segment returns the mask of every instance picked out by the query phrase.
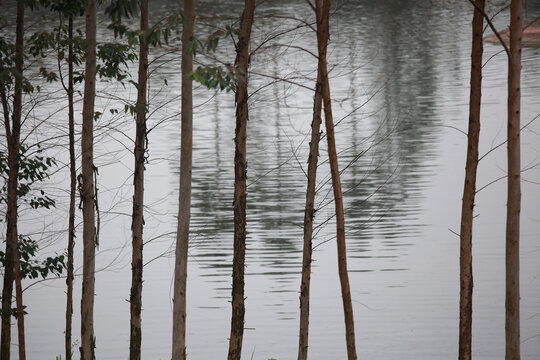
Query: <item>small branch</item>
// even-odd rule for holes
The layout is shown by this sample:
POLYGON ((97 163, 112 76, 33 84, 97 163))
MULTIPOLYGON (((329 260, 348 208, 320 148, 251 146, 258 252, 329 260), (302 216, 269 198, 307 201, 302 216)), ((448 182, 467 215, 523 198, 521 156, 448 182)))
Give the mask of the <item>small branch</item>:
POLYGON ((474 1, 475 0, 469 0, 470 3, 474 6, 476 10, 480 12, 485 19, 489 26, 504 48, 508 56, 510 56, 509 50, 506 44, 501 37, 499 32, 497 31, 488 15, 486 14, 484 10, 479 7, 474 1))

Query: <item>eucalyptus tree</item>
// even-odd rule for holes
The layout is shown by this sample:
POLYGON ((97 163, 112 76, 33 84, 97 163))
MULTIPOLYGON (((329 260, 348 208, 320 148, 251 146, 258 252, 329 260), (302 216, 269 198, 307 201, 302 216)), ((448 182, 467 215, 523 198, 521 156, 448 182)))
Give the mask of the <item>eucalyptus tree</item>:
POLYGON ((190 212, 191 208, 192 155, 193 129, 193 98, 192 93, 193 49, 194 45, 193 36, 195 17, 195 5, 194 0, 184 0, 184 10, 182 15, 183 30, 182 34, 181 95, 181 142, 179 198, 174 279, 173 318, 172 360, 186 360, 186 302, 187 268, 189 241, 190 212))
POLYGON ((16 293, 17 313, 19 359, 24 360, 26 357, 24 335, 24 312, 22 302, 21 271, 20 265, 18 231, 17 225, 18 215, 18 185, 19 173, 21 120, 22 108, 24 53, 24 23, 25 5, 23 1, 18 1, 17 6, 14 63, 13 69, 6 69, 12 64, 4 64, 4 56, 2 56, 0 67, 2 74, 2 81, 0 85, 1 99, 4 116, 4 124, 8 147, 8 166, 9 170, 7 194, 7 210, 6 219, 7 227, 4 278, 2 297, 2 330, 0 344, 0 360, 6 360, 10 359, 11 329, 11 305, 13 289, 13 280, 16 284, 16 293), (12 76, 14 80, 13 100, 11 111, 11 122, 9 116, 9 107, 7 91, 8 85, 6 79, 11 80, 12 76))
POLYGON ((148 27, 148 0, 140 0, 140 24, 139 49, 139 63, 137 89, 136 120, 136 133, 134 153, 135 160, 134 169, 134 188, 132 218, 132 283, 130 295, 130 360, 137 360, 141 358, 142 327, 141 315, 142 299, 143 265, 143 233, 144 219, 143 214, 144 206, 144 180, 147 128, 146 124, 147 102, 148 47, 147 35, 148 27))
POLYGON ((483 27, 484 23, 482 13, 486 0, 476 0, 472 24, 471 78, 470 83, 470 89, 468 139, 464 189, 462 203, 460 238, 460 314, 459 337, 459 360, 471 360, 472 324, 473 277, 472 266, 472 234, 474 205, 476 190, 476 182, 478 162, 478 151, 480 128, 482 72, 483 40, 483 27))
POLYGON ((244 283, 246 236, 246 202, 247 158, 246 147, 248 112, 248 69, 250 61, 249 54, 249 47, 254 16, 255 0, 245 0, 243 12, 241 16, 238 41, 236 45, 236 55, 235 66, 237 79, 236 94, 236 107, 235 154, 234 160, 235 168, 234 197, 234 238, 232 286, 232 305, 231 328, 229 343, 228 360, 239 360, 241 356, 245 312, 244 295, 244 283))
MULTIPOLYGON (((313 223, 315 211, 316 177, 319 149, 321 117, 322 103, 322 85, 320 72, 318 72, 315 90, 313 112, 313 117, 311 127, 311 138, 308 159, 307 185, 304 217, 303 234, 303 252, 302 277, 300 291, 300 316, 299 339, 298 360, 307 360, 308 353, 309 317, 311 264, 312 260, 312 249, 313 223)), ((326 48, 328 38, 323 36, 323 42, 322 46, 326 48)), ((321 0, 316 0, 319 4, 321 0)), ((317 12, 316 17, 320 16, 317 12)))
MULTIPOLYGON (((73 22, 75 17, 81 16, 84 12, 85 0, 51 0, 51 10, 58 12, 60 19, 60 23, 58 27, 57 44, 57 53, 59 65, 63 59, 67 60, 68 70, 67 85, 60 72, 59 78, 66 93, 68 98, 68 120, 70 191, 70 197, 68 219, 67 269, 66 282, 66 306, 65 341, 65 354, 66 360, 71 360, 73 352, 72 349, 72 325, 73 303, 74 259, 73 253, 75 242, 75 215, 77 186, 75 138, 74 86, 74 67, 80 63, 82 56, 80 49, 82 46, 82 39, 78 37, 74 38, 74 26, 73 22), (68 54, 66 59, 64 54, 66 45, 68 54), (63 23, 67 17, 67 29, 63 23), (77 41, 78 49, 73 50, 77 41)), ((59 73, 62 68, 59 66, 59 73)))
POLYGON ((505 318, 506 360, 520 360, 520 316, 519 255, 520 225, 521 196, 520 175, 521 170, 520 159, 520 102, 521 94, 520 90, 522 37, 522 25, 523 7, 522 0, 512 0, 510 7, 510 26, 508 76, 508 122, 507 133, 508 141, 507 146, 508 168, 508 191, 506 229, 506 295, 505 304, 506 314, 505 318))
POLYGON ((346 337, 348 360, 354 360, 357 358, 355 341, 355 335, 353 311, 347 267, 347 260, 345 238, 345 229, 343 199, 334 130, 334 126, 331 102, 331 96, 328 76, 327 63, 327 44, 329 36, 329 21, 331 0, 324 0, 322 1, 317 1, 315 7, 317 22, 318 66, 318 76, 320 76, 322 96, 324 106, 325 124, 328 147, 328 153, 330 166, 335 207, 338 260, 338 270, 341 288, 345 322, 346 337))
POLYGON ((96 0, 87 0, 85 12, 86 46, 85 50, 86 54, 84 80, 84 92, 82 118, 82 154, 81 158, 82 170, 81 179, 82 185, 80 194, 83 207, 83 274, 81 308, 81 339, 80 354, 81 360, 93 360, 95 357, 94 320, 95 260, 96 235, 95 220, 95 196, 94 173, 95 169, 93 155, 93 132, 96 72, 96 0))

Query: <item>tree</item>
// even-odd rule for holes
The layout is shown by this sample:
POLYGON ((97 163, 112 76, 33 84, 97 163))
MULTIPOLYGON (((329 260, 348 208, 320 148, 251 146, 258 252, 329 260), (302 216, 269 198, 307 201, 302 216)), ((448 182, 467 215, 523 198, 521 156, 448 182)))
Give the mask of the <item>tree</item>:
POLYGON ((82 173, 81 177, 82 183, 81 199, 83 206, 83 274, 81 308, 81 345, 80 350, 81 360, 91 360, 95 359, 94 350, 95 346, 94 331, 94 299, 95 277, 95 255, 96 237, 94 205, 95 200, 93 150, 93 131, 96 73, 96 0, 87 0, 86 11, 86 56, 84 81, 85 79, 82 118, 82 173))
MULTIPOLYGON (((315 214, 316 175, 319 150, 322 102, 322 94, 321 90, 322 86, 320 72, 318 72, 314 98, 313 118, 311 126, 311 134, 310 149, 308 159, 307 186, 304 218, 303 237, 303 253, 302 276, 300 292, 300 320, 299 341, 298 360, 307 360, 308 348, 309 320, 310 280, 311 273, 312 251, 313 221, 315 214)), ((325 43, 322 47, 326 47, 325 43)))
POLYGON ((172 360, 186 360, 186 299, 187 269, 191 199, 192 153, 192 124, 193 114, 192 83, 193 79, 190 75, 193 70, 193 33, 195 17, 194 0, 184 0, 182 44, 182 76, 181 95, 182 99, 181 108, 181 140, 179 200, 174 281, 173 320, 172 360))
POLYGON ((65 354, 66 360, 71 360, 73 352, 72 349, 72 326, 73 304, 74 257, 73 253, 75 242, 75 216, 77 184, 75 145, 74 87, 74 65, 80 63, 80 57, 75 55, 74 46, 75 39, 73 33, 74 29, 73 18, 82 15, 84 11, 84 4, 83 0, 53 0, 51 4, 51 10, 59 13, 60 17, 60 23, 58 27, 58 62, 64 58, 64 51, 66 43, 68 52, 67 63, 68 69, 67 86, 61 74, 59 77, 68 98, 68 117, 69 159, 70 187, 70 198, 68 214, 68 238, 67 251, 66 300, 65 346, 65 354), (63 23, 65 17, 68 21, 67 28, 67 35, 63 23))
POLYGON ((147 100, 148 47, 147 37, 148 23, 148 0, 141 0, 140 5, 140 14, 139 61, 136 112, 136 135, 134 153, 135 158, 134 173, 134 188, 132 218, 132 284, 130 294, 130 360, 137 360, 141 359, 141 351, 142 329, 141 322, 143 266, 144 188, 144 178, 147 129, 146 124, 147 100))
POLYGON ((237 75, 236 102, 235 155, 234 161, 235 165, 234 200, 234 234, 233 267, 232 305, 231 328, 228 355, 228 360, 239 360, 241 356, 245 312, 244 297, 244 276, 246 241, 246 199, 247 161, 246 146, 248 111, 248 83, 249 47, 254 14, 255 6, 255 0, 245 0, 244 10, 241 16, 238 42, 236 46, 237 57, 236 55, 235 66, 237 75))
POLYGON ((511 15, 510 24, 510 41, 508 69, 508 141, 507 145, 508 163, 508 189, 506 235, 506 297, 505 304, 506 314, 505 318, 506 360, 520 360, 520 299, 519 276, 519 252, 521 199, 520 178, 520 97, 521 49, 522 27, 522 0, 512 0, 510 8, 511 15))
MULTIPOLYGON (((6 360, 10 359, 11 325, 11 304, 14 279, 16 284, 17 319, 19 341, 19 359, 25 360, 24 323, 24 312, 22 302, 21 271, 18 247, 18 231, 17 227, 18 209, 18 187, 20 148, 20 140, 22 105, 24 48, 24 20, 25 4, 21 1, 17 1, 15 57, 15 69, 13 73, 15 80, 11 125, 10 127, 8 104, 5 84, 1 83, 1 92, 5 129, 8 146, 8 164, 9 170, 7 196, 7 212, 6 216, 7 226, 4 281, 2 296, 2 331, 0 343, 0 360, 6 360)), ((5 77, 4 63, 0 63, 0 69, 5 77)))
POLYGON ((484 0, 476 0, 476 4, 472 24, 472 40, 469 115, 468 140, 465 179, 462 207, 460 237, 460 312, 459 343, 459 360, 471 360, 472 329, 472 306, 473 284, 472 259, 472 238, 473 216, 476 187, 476 180, 478 161, 478 151, 480 127, 481 94, 482 74, 483 34, 483 18, 484 0))
POLYGON ((326 55, 327 51, 327 43, 329 36, 329 26, 330 0, 316 1, 317 34, 318 52, 318 73, 320 77, 322 85, 322 95, 324 107, 326 134, 328 146, 328 153, 331 172, 332 184, 334 196, 336 219, 337 233, 338 270, 340 279, 345 322, 348 360, 357 359, 355 341, 355 334, 353 312, 347 268, 347 260, 345 238, 345 230, 344 213, 342 191, 335 139, 333 118, 331 104, 331 98, 328 75, 326 55))

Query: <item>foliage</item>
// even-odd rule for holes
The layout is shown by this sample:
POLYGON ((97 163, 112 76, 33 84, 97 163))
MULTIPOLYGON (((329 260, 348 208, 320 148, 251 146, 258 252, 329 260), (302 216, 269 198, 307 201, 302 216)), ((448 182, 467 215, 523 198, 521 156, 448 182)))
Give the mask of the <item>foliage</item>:
MULTIPOLYGON (((32 191, 32 186, 37 182, 42 182, 50 177, 48 173, 51 167, 56 166, 56 159, 42 155, 42 150, 39 145, 35 155, 29 156, 27 146, 20 145, 18 180, 18 188, 17 192, 18 197, 35 209, 40 208, 50 208, 55 206, 55 200, 51 198, 42 190, 36 191, 32 191)), ((0 203, 7 203, 7 179, 9 175, 9 170, 7 154, 3 151, 0 151, 0 175, 3 179, 4 183, 0 189, 0 203)))
MULTIPOLYGON (((23 235, 19 235, 18 250, 20 255, 21 275, 22 278, 36 279, 41 276, 44 279, 51 275, 60 276, 66 267, 64 260, 66 255, 57 255, 53 257, 48 257, 44 260, 39 261, 35 259, 38 248, 37 243, 28 237, 23 235)), ((16 308, 10 308, 8 309, 0 308, 0 315, 5 311, 9 311, 12 317, 17 318, 18 313, 16 308)), ((5 252, 0 251, 0 267, 5 268, 5 252)), ((27 308, 23 305, 23 309, 27 308)), ((23 314, 27 314, 25 310, 23 314)))
MULTIPOLYGON (((28 236, 19 235, 18 248, 20 256, 21 270, 21 275, 24 280, 24 278, 35 279, 39 277, 44 279, 51 275, 60 276, 66 267, 65 262, 64 264, 65 255, 57 255, 53 257, 47 257, 46 259, 39 261, 35 259, 37 255, 37 251, 39 248, 37 243, 28 236)), ((0 250, 0 264, 3 268, 5 265, 5 253, 0 250)))
POLYGON ((219 90, 225 90, 228 92, 236 88, 236 72, 230 68, 224 69, 218 66, 206 66, 202 67, 200 66, 194 71, 189 75, 196 81, 207 87, 208 89, 212 89, 219 88, 219 90))

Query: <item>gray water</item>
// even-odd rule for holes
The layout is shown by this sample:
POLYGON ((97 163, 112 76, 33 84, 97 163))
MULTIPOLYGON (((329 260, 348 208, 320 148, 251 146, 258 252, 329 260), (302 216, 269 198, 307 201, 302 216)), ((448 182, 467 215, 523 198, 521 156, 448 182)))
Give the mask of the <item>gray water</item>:
MULTIPOLYGON (((457 359, 459 279, 459 225, 465 158, 468 109, 471 5, 466 1, 384 1, 339 1, 333 18, 329 60, 334 113, 346 210, 347 248, 359 359, 457 359)), ((304 27, 266 44, 271 45, 252 56, 250 85, 250 120, 248 126, 248 232, 246 260, 246 317, 243 358, 291 360, 297 353, 303 213, 313 92, 317 61, 298 46, 316 52, 315 34, 304 27)), ((188 359, 217 359, 226 357, 230 322, 234 132, 234 94, 195 88, 192 218, 188 284, 188 359)), ((175 217, 177 212, 180 126, 179 119, 180 52, 156 48, 151 65, 149 159, 146 178, 145 257, 143 300, 143 359, 166 359, 170 358, 175 217)), ((127 116, 112 116, 107 109, 97 124, 96 158, 102 227, 97 262, 95 325, 97 359, 127 359, 129 340, 130 234, 131 185, 133 121, 127 116)), ((504 178, 478 192, 474 230, 474 293, 473 354, 476 359, 504 359, 504 257, 506 186, 504 178)), ((312 279, 310 332, 310 359, 342 359, 346 358, 343 317, 337 270, 332 201, 325 142, 323 138, 319 161, 315 248, 312 279)), ((540 123, 532 122, 522 134, 523 183, 521 263, 521 312, 522 359, 540 359, 540 261, 540 236, 539 139, 540 123)), ((25 293, 29 359, 52 359, 63 352, 64 280, 54 280, 33 285, 25 293)), ((506 125, 506 58, 498 46, 486 44, 482 118, 481 155, 504 141, 506 125)), ((252 49, 272 35, 299 24, 288 16, 314 21, 306 2, 275 1, 261 2, 256 11, 252 49)), ((522 113, 523 125, 540 113, 540 49, 523 50, 522 113)), ((479 163, 478 189, 506 174, 505 146, 498 147, 479 163)), ((68 225, 64 206, 26 224, 28 231, 46 226, 51 233, 68 225)), ((200 1, 197 8, 201 15, 216 14, 235 17, 240 14, 242 2, 200 1)), ((102 83, 97 108, 123 107, 107 94, 135 97, 134 88, 102 83)), ((164 0, 152 2, 152 21, 179 10, 179 3, 164 0)), ((65 168, 53 177, 61 205, 66 202, 65 168)), ((58 234, 44 246, 43 253, 62 250, 66 235, 58 234)), ((218 55, 223 62, 234 62, 233 49, 224 42, 218 55)), ((78 339, 80 297, 75 300, 74 339, 78 339)), ((540 5, 529 1, 525 15, 530 18, 540 14, 540 5)), ((502 11, 494 23, 503 29, 508 22, 508 11, 502 11)), ((234 20, 210 19, 211 24, 224 27, 234 20)), ((82 250, 79 238, 76 250, 79 272, 82 250)), ((65 149, 50 149, 60 158, 65 158, 65 149)), ((492 14, 505 2, 496 2, 489 10, 492 14)), ((80 278, 76 278, 76 292, 80 294, 80 278)), ((200 32, 213 31, 201 25, 200 32)), ((207 62, 201 55, 195 60, 207 62)))

